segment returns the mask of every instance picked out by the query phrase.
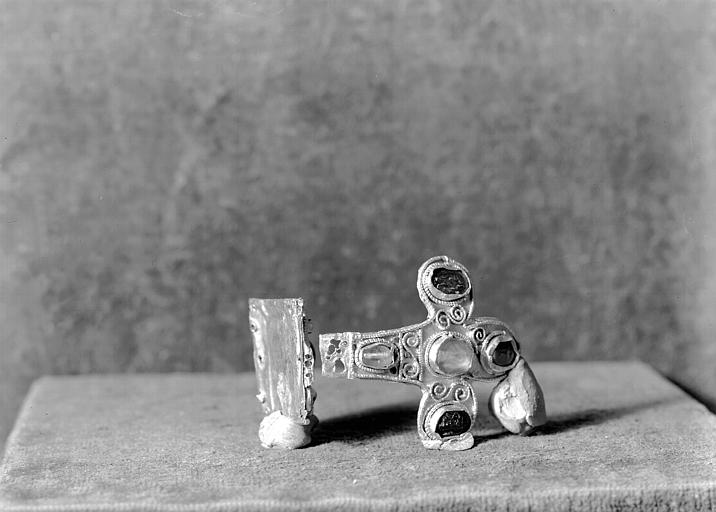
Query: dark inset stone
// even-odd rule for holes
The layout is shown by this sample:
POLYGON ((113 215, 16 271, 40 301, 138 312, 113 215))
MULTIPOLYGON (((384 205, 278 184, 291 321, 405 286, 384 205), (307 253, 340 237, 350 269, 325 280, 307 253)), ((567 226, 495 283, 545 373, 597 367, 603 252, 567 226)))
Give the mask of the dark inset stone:
POLYGON ((498 343, 498 344, 493 353, 492 359, 495 364, 501 366, 510 366, 515 360, 517 355, 512 345, 511 341, 502 341, 498 343))
POLYGON ((433 270, 431 277, 431 283, 436 289, 446 294, 464 294, 468 289, 468 280, 466 275, 460 270, 438 267, 433 270))
POLYGON ((469 414, 465 411, 459 410, 445 411, 439 419, 436 428, 436 433, 442 437, 459 435, 470 430, 471 422, 469 414))

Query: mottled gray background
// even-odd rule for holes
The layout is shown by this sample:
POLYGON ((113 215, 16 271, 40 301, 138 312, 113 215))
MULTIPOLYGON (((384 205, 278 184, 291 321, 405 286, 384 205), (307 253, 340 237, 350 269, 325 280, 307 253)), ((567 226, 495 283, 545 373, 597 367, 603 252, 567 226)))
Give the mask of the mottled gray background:
POLYGON ((716 7, 709 1, 325 1, 5 1, 0 2, 0 435, 3 440, 28 384, 41 373, 188 371, 232 372, 251 368, 246 299, 251 296, 303 296, 318 331, 383 329, 421 320, 425 313, 414 288, 416 267, 427 257, 445 252, 472 269, 480 313, 499 316, 514 325, 529 359, 643 359, 711 405, 716 404, 716 344, 712 336, 716 301, 716 7))

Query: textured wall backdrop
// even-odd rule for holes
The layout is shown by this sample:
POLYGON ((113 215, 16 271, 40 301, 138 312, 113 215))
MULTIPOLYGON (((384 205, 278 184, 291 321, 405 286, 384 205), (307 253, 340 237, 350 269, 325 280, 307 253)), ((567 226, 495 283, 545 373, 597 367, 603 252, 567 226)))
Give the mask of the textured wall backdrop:
POLYGON ((397 326, 424 318, 414 286, 416 267, 428 256, 446 253, 472 269, 480 313, 497 315, 514 325, 529 359, 644 359, 710 403, 716 404, 714 309, 716 305, 716 156, 716 26, 712 2, 533 1, 310 1, 5 1, 0 2, 0 435, 2 440, 30 380, 43 373, 247 370, 251 365, 246 299, 251 296, 303 296, 319 331, 366 330, 397 326))

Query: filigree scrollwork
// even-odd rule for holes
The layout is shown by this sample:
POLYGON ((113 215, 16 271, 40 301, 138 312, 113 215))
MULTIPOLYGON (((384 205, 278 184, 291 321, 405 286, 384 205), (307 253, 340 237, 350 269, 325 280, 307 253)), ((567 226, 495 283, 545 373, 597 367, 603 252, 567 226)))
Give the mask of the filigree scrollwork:
POLYGON ((441 382, 435 382, 432 386, 430 390, 431 396, 436 400, 441 400, 447 396, 449 391, 448 386, 441 382))
POLYGON ((403 378, 411 380, 419 380, 421 371, 419 364, 415 361, 413 361, 404 363, 400 370, 401 374, 400 374, 403 378))
POLYGON ((467 315, 465 309, 460 305, 454 305, 450 310, 449 316, 451 321, 457 324, 462 324, 465 320, 467 315))
POLYGON ((405 332, 402 337, 402 341, 405 347, 411 349, 417 349, 420 344, 420 338, 418 333, 413 331, 405 332))
POLYGON ((415 354, 411 351, 403 347, 401 351, 401 356, 400 377, 410 380, 417 380, 420 378, 421 370, 419 363, 415 354))
POLYGON ((435 316, 435 322, 438 327, 444 330, 451 326, 451 322, 448 313, 443 310, 439 310, 435 316))
POLYGON ((464 401, 469 399, 471 395, 471 391, 469 387, 463 384, 454 384, 452 387, 452 392, 453 396, 456 401, 464 401))
POLYGON ((409 380, 419 380, 421 375, 421 369, 419 361, 419 349, 421 342, 421 337, 419 332, 413 331, 409 331, 402 334, 400 338, 401 349, 400 354, 401 354, 400 377, 409 380))
POLYGON ((432 398, 438 401, 448 400, 452 400, 460 402, 470 399, 472 393, 471 389, 467 384, 460 382, 455 382, 448 384, 439 381, 432 384, 430 391, 432 398))

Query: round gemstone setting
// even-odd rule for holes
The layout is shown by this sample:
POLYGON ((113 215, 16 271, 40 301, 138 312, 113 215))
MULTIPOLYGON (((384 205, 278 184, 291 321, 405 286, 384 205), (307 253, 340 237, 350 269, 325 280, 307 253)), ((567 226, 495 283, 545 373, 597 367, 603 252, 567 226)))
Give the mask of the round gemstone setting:
POLYGON ((517 356, 513 344, 511 340, 500 340, 493 352, 492 359, 495 364, 499 366, 508 367, 513 364, 517 356))
POLYGON ((448 376, 458 376, 466 374, 472 368, 476 358, 475 353, 471 344, 468 340, 454 333, 446 333, 433 343, 429 352, 429 360, 432 366, 438 373, 448 376))

